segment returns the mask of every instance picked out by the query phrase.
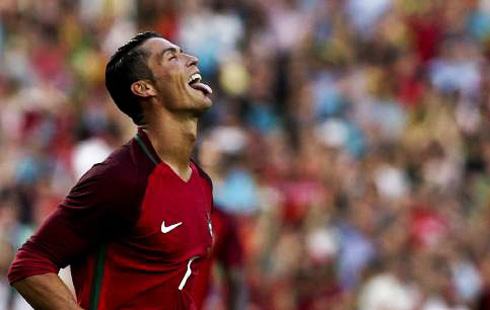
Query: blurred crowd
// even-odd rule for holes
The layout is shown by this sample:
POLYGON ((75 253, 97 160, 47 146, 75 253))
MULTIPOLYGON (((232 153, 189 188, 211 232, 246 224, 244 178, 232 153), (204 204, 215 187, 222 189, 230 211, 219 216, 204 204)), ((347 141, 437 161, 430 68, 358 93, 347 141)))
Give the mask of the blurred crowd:
MULTIPOLYGON (((243 248, 248 310, 303 310, 439 310, 490 309, 490 0, 138 0, 1 0, 0 11, 0 309, 15 308, 19 300, 6 285, 6 269, 17 248, 55 207, 79 178, 92 165, 135 134, 134 125, 114 106, 104 87, 105 63, 117 47, 139 31, 156 30, 198 58, 204 80, 214 87, 214 107, 203 117, 196 157, 213 178, 216 204, 235 218, 243 248)), ((208 309, 223 309, 223 290, 217 284, 210 294, 208 309)))

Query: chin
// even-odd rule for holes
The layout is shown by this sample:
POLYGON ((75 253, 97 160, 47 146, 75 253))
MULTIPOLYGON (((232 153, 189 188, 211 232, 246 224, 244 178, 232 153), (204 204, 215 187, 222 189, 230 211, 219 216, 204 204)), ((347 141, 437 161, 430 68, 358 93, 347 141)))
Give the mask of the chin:
POLYGON ((210 99, 208 99, 207 102, 200 102, 199 106, 196 106, 194 111, 195 111, 194 115, 199 116, 200 116, 210 109, 212 105, 212 103, 210 99))
POLYGON ((208 97, 207 96, 203 98, 199 98, 194 101, 193 109, 195 115, 199 116, 203 114, 211 108, 212 104, 212 100, 208 97))

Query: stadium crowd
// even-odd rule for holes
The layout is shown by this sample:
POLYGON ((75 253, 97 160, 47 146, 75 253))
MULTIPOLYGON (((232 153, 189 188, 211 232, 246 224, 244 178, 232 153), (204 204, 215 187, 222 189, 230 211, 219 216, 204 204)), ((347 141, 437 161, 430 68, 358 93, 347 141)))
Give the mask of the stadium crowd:
MULTIPOLYGON (((187 0, 183 1, 135 0, 127 1, 105 0, 2 0, 0 10, 0 309, 20 309, 21 303, 8 287, 5 274, 15 250, 53 209, 86 170, 136 133, 130 121, 117 111, 104 88, 104 66, 116 47, 139 31, 155 30, 181 46, 188 53, 198 56, 203 77, 214 89, 214 106, 203 118, 197 157, 213 179, 216 204, 236 218, 243 247, 248 300, 246 309, 299 310, 342 309, 377 310, 437 310, 490 309, 490 0, 187 0)), ((223 290, 217 282, 210 294, 207 309, 224 309, 223 290)))

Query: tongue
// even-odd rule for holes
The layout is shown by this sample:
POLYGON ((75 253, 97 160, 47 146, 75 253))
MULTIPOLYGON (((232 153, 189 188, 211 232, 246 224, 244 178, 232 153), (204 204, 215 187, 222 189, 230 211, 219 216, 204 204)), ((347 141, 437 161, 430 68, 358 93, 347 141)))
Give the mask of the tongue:
POLYGON ((212 94, 212 90, 211 87, 203 83, 198 82, 190 85, 193 88, 201 91, 207 95, 212 94))

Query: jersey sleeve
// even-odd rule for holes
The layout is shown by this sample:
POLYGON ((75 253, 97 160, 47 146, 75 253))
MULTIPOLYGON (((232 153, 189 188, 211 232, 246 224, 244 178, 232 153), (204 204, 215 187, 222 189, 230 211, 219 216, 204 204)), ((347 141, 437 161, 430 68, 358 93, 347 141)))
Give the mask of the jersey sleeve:
POLYGON ((27 277, 39 274, 50 273, 56 273, 62 268, 78 259, 99 244, 118 237, 131 227, 136 222, 143 194, 134 188, 130 178, 125 175, 124 169, 120 169, 109 164, 103 163, 95 166, 86 174, 70 192, 56 210, 40 227, 36 232, 18 251, 16 257, 9 270, 8 279, 11 284, 27 277))

